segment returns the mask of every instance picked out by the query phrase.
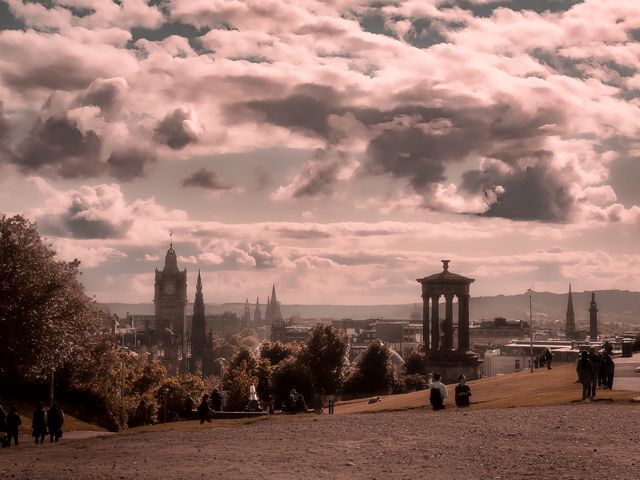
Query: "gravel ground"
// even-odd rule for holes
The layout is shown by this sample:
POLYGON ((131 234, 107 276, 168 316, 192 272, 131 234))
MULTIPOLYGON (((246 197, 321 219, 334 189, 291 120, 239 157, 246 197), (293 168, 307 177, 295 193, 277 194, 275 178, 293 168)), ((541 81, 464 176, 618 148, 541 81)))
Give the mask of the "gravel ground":
POLYGON ((31 446, 0 450, 0 478, 27 479, 246 479, 270 478, 285 479, 384 479, 388 478, 491 479, 640 479, 640 406, 578 404, 571 406, 461 411, 453 409, 438 413, 425 409, 391 413, 283 417, 273 418, 248 425, 227 427, 205 425, 174 431, 118 435, 37 447, 31 446))

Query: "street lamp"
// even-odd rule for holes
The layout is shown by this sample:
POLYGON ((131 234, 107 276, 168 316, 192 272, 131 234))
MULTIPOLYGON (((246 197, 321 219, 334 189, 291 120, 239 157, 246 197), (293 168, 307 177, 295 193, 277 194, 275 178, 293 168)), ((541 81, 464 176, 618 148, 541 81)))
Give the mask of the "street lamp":
POLYGON ((533 335, 532 312, 532 293, 533 289, 531 288, 529 291, 529 299, 530 333, 530 373, 533 373, 534 369, 533 354, 533 335))

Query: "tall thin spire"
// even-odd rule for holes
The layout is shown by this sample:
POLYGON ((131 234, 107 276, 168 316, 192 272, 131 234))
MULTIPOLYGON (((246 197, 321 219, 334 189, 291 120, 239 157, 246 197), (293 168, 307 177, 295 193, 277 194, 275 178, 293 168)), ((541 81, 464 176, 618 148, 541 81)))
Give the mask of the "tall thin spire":
POLYGON ((566 321, 565 332, 566 338, 573 338, 575 335, 575 317, 573 305, 571 284, 569 284, 569 288, 567 308, 566 315, 566 321))
POLYGON ((203 297, 201 276, 199 270, 198 273, 192 319, 191 340, 191 348, 193 361, 191 365, 192 371, 195 371, 198 360, 201 368, 205 354, 207 342, 205 311, 205 306, 203 297))
POLYGON ((260 306, 259 299, 260 298, 256 297, 256 301, 254 315, 254 323, 259 325, 262 321, 262 315, 260 306))
POLYGON ((595 299, 595 292, 592 292, 592 294, 589 311, 590 315, 590 341, 597 341, 598 335, 598 322, 597 311, 598 313, 597 305, 595 299))

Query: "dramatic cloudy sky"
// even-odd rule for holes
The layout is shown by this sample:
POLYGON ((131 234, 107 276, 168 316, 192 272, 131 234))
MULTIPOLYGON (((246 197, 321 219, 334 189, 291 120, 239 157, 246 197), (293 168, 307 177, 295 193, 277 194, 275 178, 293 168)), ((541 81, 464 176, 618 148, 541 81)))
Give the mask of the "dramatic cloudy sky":
POLYGON ((191 298, 197 269, 202 269, 207 302, 240 301, 266 295, 274 281, 284 303, 394 303, 419 301, 418 277, 440 270, 440 258, 452 259, 451 270, 475 277, 474 295, 522 292, 532 284, 536 290, 564 291, 570 281, 576 290, 610 288, 640 290, 640 134, 640 9, 637 0, 120 0, 0 0, 0 212, 27 214, 65 259, 80 258, 87 290, 100 301, 151 301, 154 268, 163 264, 171 228, 181 268, 188 268, 191 298))

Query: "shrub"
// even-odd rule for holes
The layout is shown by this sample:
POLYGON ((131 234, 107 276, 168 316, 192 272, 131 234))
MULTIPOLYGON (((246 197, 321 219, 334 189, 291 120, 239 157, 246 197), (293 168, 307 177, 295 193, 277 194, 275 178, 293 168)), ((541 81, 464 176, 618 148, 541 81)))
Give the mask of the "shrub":
POLYGON ((160 386, 157 391, 155 396, 159 410, 159 420, 168 422, 188 418, 195 406, 199 404, 205 391, 204 385, 200 377, 190 374, 180 376, 167 378, 160 386))

